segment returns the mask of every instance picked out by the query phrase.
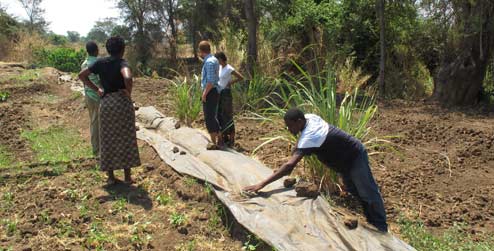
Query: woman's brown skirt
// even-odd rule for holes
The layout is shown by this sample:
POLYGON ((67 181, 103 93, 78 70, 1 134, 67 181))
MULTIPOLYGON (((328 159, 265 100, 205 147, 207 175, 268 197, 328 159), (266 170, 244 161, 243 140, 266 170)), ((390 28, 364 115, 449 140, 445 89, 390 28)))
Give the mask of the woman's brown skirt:
POLYGON ((121 92, 117 92, 107 94, 101 99, 100 110, 100 162, 101 170, 106 171, 121 169, 129 169, 141 165, 136 137, 135 116, 135 111, 131 99, 121 92))

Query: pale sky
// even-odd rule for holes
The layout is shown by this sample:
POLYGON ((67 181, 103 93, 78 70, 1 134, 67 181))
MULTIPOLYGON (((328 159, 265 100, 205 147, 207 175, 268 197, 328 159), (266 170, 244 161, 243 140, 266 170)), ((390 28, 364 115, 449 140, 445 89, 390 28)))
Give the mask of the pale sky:
MULTIPOLYGON (((67 31, 78 31, 84 37, 92 27, 96 21, 109 17, 120 17, 120 11, 115 6, 116 0, 44 0, 42 6, 45 10, 45 20, 49 22, 49 26, 50 30, 58 34, 65 35, 67 31)), ((26 19, 27 15, 18 0, 0 0, 2 6, 7 6, 7 12, 22 19, 26 19)))

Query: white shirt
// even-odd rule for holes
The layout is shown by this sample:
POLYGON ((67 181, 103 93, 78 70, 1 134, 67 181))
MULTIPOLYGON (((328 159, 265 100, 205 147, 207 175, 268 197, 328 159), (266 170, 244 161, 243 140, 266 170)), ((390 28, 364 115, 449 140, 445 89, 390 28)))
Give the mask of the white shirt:
POLYGON ((313 114, 305 114, 306 122, 306 126, 302 131, 300 137, 298 141, 297 148, 301 149, 319 147, 323 144, 326 139, 327 135, 329 131, 329 126, 327 122, 317 115, 313 114))
POLYGON ((218 85, 220 90, 227 88, 228 84, 232 79, 232 72, 236 70, 230 65, 228 64, 224 67, 223 68, 220 64, 219 77, 219 81, 218 85))

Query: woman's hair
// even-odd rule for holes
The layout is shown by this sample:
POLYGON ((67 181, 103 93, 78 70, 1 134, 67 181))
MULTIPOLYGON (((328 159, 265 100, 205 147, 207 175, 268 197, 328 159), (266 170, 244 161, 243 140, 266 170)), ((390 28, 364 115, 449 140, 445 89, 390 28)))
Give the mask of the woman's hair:
POLYGON ((227 58, 224 52, 217 52, 215 55, 215 56, 217 59, 222 60, 226 62, 227 60, 227 58))
POLYGON ((106 43, 106 48, 109 54, 113 56, 116 56, 123 52, 125 48, 125 43, 124 39, 119 36, 115 36, 109 38, 106 43))
POLYGON ((285 121, 289 120, 290 121, 305 120, 305 116, 303 111, 297 108, 291 108, 285 113, 284 118, 285 121))

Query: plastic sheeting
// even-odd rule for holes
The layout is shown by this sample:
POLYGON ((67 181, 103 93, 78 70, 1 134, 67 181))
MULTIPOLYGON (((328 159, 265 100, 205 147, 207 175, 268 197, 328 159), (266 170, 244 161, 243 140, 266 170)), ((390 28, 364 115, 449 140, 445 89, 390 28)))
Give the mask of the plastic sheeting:
POLYGON ((239 191, 245 186, 257 183, 271 174, 272 170, 255 160, 232 150, 226 151, 211 151, 205 150, 209 140, 200 130, 184 127, 175 130, 175 120, 164 116, 153 107, 142 107, 136 113, 139 127, 138 138, 147 142, 155 149, 163 160, 178 172, 190 175, 213 184, 216 195, 229 209, 238 222, 260 238, 280 251, 343 250, 371 251, 388 250, 416 250, 391 234, 383 234, 363 224, 352 230, 348 229, 343 222, 343 216, 331 208, 327 201, 320 197, 314 199, 297 197, 293 188, 285 189, 281 180, 273 183, 264 188, 258 197, 246 198, 239 195, 239 191), (186 151, 185 156, 173 151, 173 147, 178 147, 180 151, 186 151))

